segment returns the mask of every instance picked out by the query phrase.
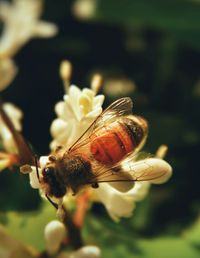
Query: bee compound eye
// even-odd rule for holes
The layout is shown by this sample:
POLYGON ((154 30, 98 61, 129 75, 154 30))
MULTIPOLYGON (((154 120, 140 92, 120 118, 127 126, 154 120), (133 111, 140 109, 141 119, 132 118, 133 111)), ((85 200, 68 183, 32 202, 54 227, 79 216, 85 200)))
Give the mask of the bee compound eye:
POLYGON ((49 176, 52 174, 52 169, 48 167, 46 168, 44 168, 43 173, 43 175, 48 177, 49 176))

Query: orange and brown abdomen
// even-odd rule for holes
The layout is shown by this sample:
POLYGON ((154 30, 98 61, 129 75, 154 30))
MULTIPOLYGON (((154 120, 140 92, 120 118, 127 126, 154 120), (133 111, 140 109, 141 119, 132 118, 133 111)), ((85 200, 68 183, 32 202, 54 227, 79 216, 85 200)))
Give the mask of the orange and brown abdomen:
POLYGON ((96 160, 106 165, 112 165, 118 162, 124 158, 127 154, 134 151, 138 147, 145 137, 147 132, 147 125, 144 119, 142 124, 139 121, 124 117, 117 121, 115 121, 108 125, 96 130, 91 136, 91 145, 90 149, 93 156, 96 160))

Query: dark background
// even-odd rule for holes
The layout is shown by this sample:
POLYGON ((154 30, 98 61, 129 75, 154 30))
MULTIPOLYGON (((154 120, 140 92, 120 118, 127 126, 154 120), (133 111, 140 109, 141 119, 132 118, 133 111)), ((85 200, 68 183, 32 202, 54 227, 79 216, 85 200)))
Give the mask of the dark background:
MULTIPOLYGON (((73 65, 73 71, 72 82, 81 88, 90 86, 90 78, 93 71, 101 71, 106 77, 118 77, 129 78, 135 82, 137 89, 131 95, 135 104, 134 112, 148 118, 150 129, 150 134, 144 150, 153 153, 162 144, 168 144, 169 150, 166 160, 172 165, 174 173, 169 182, 164 185, 152 187, 151 193, 143 203, 139 204, 135 221, 144 212, 148 215, 142 221, 140 226, 135 225, 135 229, 145 235, 149 235, 167 232, 179 232, 193 222, 198 216, 200 208, 199 201, 200 194, 199 179, 200 167, 199 163, 200 147, 200 138, 199 134, 200 126, 200 28, 200 4, 194 1, 171 1, 167 3, 160 1, 112 1, 101 0, 93 17, 86 21, 81 20, 74 16, 72 10, 73 1, 59 0, 48 0, 45 4, 43 19, 56 23, 59 29, 59 33, 56 37, 48 39, 35 39, 28 43, 15 57, 19 72, 12 85, 1 94, 4 100, 13 102, 24 111, 23 127, 25 136, 33 146, 37 153, 43 155, 49 153, 49 143, 51 139, 49 131, 49 127, 55 115, 54 106, 57 101, 62 99, 63 93, 62 81, 59 77, 59 63, 64 59, 70 60, 73 65)), ((0 175, 0 183, 1 195, 0 202, 1 210, 32 210, 37 208, 40 202, 38 193, 30 188, 25 177, 13 172, 6 171, 0 175)), ((105 215, 104 210, 101 206, 96 206, 93 210, 95 216, 105 215)), ((106 95, 105 107, 113 100, 116 96, 106 95)), ((124 220, 125 225, 130 223, 124 220)))

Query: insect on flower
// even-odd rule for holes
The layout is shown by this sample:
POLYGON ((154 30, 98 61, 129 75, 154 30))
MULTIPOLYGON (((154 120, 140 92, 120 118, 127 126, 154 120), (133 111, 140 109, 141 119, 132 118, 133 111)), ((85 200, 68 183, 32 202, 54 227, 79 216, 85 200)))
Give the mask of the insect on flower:
POLYGON ((138 164, 132 161, 135 161, 139 151, 145 142, 148 132, 148 125, 145 119, 141 117, 132 114, 132 108, 133 104, 130 98, 126 97, 117 100, 109 106, 106 110, 102 112, 77 141, 68 149, 63 146, 59 146, 49 157, 48 161, 42 170, 42 175, 39 179, 43 189, 47 196, 61 198, 70 190, 75 194, 85 186, 90 185, 94 188, 98 187, 99 183, 106 182, 115 183, 113 182, 148 181, 162 177, 167 172, 155 166, 151 165, 144 159, 142 163, 142 169, 137 169, 138 164))
MULTIPOLYGON (((35 162, 37 174, 41 187, 48 199, 52 202, 50 197, 62 198, 68 191, 72 191, 74 195, 87 185, 91 185, 93 188, 97 188, 100 183, 106 182, 110 183, 119 182, 152 181, 163 177, 167 173, 169 172, 169 168, 165 170, 162 166, 156 166, 154 162, 148 162, 148 159, 144 159, 139 162, 135 162, 139 155, 139 151, 144 144, 148 133, 148 126, 147 121, 143 118, 132 114, 132 101, 128 96, 117 100, 101 113, 96 119, 75 143, 68 149, 64 146, 59 146, 49 155, 47 164, 42 169, 39 175, 37 159, 35 162)), ((12 128, 10 123, 9 128, 15 136, 16 142, 22 142, 22 136, 12 128)), ((33 166, 34 154, 30 155, 30 148, 28 154, 30 161, 33 166)), ((25 150, 21 154, 26 153, 28 149, 28 145, 24 142, 25 150)))

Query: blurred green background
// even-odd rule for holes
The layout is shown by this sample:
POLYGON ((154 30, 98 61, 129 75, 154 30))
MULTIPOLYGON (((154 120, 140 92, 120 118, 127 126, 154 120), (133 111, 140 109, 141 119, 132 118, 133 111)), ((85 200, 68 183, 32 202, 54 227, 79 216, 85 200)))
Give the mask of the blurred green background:
MULTIPOLYGON (((93 72, 97 71, 103 74, 106 82, 110 79, 129 79, 135 82, 136 87, 128 94, 132 97, 134 104, 134 112, 143 116, 149 121, 150 131, 147 143, 143 151, 154 153, 161 144, 168 144, 169 150, 166 160, 173 166, 174 174, 170 181, 164 185, 152 187, 149 195, 144 201, 138 204, 135 213, 131 219, 123 219, 120 224, 114 224, 107 216, 102 206, 97 205, 93 208, 86 224, 85 234, 88 239, 102 231, 102 236, 95 242, 105 249, 105 257, 166 257, 179 258, 200 257, 200 226, 198 222, 200 207, 200 175, 199 157, 200 153, 200 6, 200 0, 170 0, 166 1, 154 0, 125 0, 121 1, 111 0, 89 1, 94 7, 88 17, 81 18, 77 10, 77 2, 68 0, 46 0, 43 18, 57 24, 59 28, 59 34, 51 39, 35 39, 28 43, 16 56, 15 60, 19 68, 19 73, 10 87, 2 93, 3 100, 15 103, 24 111, 24 135, 33 146, 37 153, 43 155, 48 153, 50 138, 49 127, 55 115, 54 110, 55 103, 63 97, 63 88, 59 73, 60 62, 64 59, 70 60, 73 65, 73 71, 72 82, 80 87, 90 87, 90 79, 93 72), (111 241, 108 247, 107 240, 111 241)), ((16 173, 7 171, 0 174, 0 202, 1 212, 12 211, 27 211, 39 209, 41 202, 37 192, 30 188, 27 178, 16 173)), ((105 107, 114 100, 123 95, 115 89, 110 92, 108 86, 102 90, 106 96, 105 107)))

